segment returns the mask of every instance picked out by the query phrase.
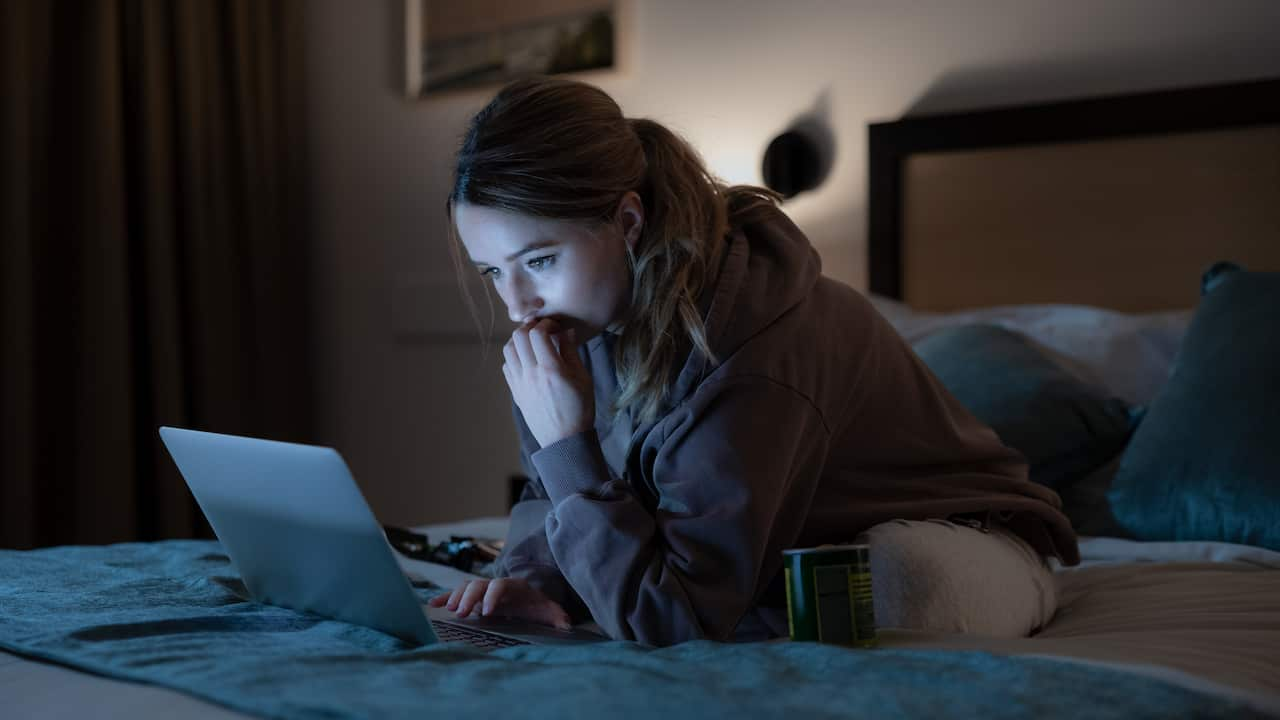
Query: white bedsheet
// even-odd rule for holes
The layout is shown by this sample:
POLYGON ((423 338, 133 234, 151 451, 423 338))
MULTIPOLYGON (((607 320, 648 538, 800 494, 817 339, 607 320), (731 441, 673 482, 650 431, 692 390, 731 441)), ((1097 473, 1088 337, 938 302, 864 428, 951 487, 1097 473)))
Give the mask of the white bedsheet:
POLYGON ((1051 623, 1034 637, 1019 639, 882 631, 882 647, 972 649, 1001 653, 1043 655, 1129 666, 1145 666, 1142 671, 1187 685, 1233 695, 1280 715, 1280 553, 1252 547, 1212 542, 1147 543, 1109 538, 1082 538, 1082 565, 1056 569, 1060 605, 1051 623))

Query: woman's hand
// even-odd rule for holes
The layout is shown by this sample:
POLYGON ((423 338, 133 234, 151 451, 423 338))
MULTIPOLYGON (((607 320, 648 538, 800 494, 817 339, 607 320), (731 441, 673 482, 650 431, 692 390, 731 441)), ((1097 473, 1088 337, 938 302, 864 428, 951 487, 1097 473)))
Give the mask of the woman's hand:
POLYGON ((433 597, 428 602, 433 607, 443 607, 456 612, 459 617, 466 617, 478 608, 481 616, 497 615, 523 619, 549 625, 565 631, 571 628, 570 618, 563 607, 523 580, 516 578, 500 578, 492 580, 472 580, 450 592, 433 597))
POLYGON ((542 319, 533 324, 518 328, 503 349, 505 360, 503 373, 513 397, 535 439, 543 447, 592 428, 595 419, 594 392, 591 378, 578 356, 572 327, 564 336, 556 336, 560 331, 558 324, 550 319, 542 319))

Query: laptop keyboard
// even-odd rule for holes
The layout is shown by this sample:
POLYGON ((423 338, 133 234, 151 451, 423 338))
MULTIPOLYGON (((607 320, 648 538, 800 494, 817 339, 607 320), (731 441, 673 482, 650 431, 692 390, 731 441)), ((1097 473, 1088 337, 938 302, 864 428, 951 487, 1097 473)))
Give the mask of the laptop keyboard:
POLYGON ((527 641, 486 632, 459 625, 442 622, 433 622, 433 628, 440 639, 446 642, 463 642, 476 647, 487 649, 500 648, 531 644, 527 641))

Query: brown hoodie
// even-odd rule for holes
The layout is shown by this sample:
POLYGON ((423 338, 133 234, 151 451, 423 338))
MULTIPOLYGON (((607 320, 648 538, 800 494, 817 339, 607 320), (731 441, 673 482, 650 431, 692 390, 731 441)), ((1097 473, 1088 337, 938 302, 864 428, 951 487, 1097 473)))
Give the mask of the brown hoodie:
MULTIPOLYGON (((886 520, 940 518, 961 514, 1002 521, 1044 555, 1054 555, 1068 565, 1078 562, 1076 539, 1055 492, 1027 481, 1026 461, 961 406, 860 293, 820 274, 820 259, 802 233, 779 210, 769 222, 752 224, 732 234, 709 300, 705 326, 717 364, 692 351, 656 423, 636 423, 627 411, 612 417, 598 410, 594 429, 540 449, 516 409, 524 465, 532 480, 514 511, 499 574, 524 578, 581 618, 585 610, 613 637, 662 646, 694 638, 741 639, 786 633, 785 601, 779 593, 783 549, 851 541, 861 531, 886 520)), ((597 409, 609 408, 617 393, 612 358, 613 337, 605 332, 579 350, 594 379, 597 409)))

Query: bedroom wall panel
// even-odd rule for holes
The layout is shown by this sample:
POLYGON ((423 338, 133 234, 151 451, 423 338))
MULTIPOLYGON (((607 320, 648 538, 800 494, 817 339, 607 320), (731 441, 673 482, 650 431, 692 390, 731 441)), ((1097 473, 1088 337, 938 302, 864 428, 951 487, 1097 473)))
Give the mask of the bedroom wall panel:
POLYGON ((903 299, 917 309, 942 311, 1014 303, 1077 303, 1134 312, 1189 308, 1197 303, 1199 274, 1214 261, 1227 259, 1256 270, 1280 270, 1280 126, 957 152, 922 153, 907 158, 904 169, 903 246, 903 299))

